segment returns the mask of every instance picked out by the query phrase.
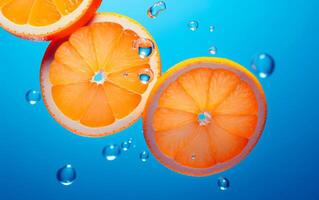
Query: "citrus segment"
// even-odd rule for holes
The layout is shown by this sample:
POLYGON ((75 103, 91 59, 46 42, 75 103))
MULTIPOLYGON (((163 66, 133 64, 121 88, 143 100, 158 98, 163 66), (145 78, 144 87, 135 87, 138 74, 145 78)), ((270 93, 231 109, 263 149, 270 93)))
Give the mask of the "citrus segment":
POLYGON ((8 31, 20 37, 28 39, 39 40, 49 40, 63 37, 73 32, 74 30, 88 22, 93 16, 97 8, 98 8, 102 0, 2 0, 0 3, 0 25, 8 31))
POLYGON ((53 0, 37 0, 33 2, 33 4, 32 9, 29 15, 29 19, 28 22, 30 25, 37 26, 44 26, 55 23, 56 22, 61 18, 61 14, 58 11, 55 4, 54 4, 53 0))
POLYGON ((147 143, 157 159, 166 166, 178 172, 189 175, 202 176, 216 173, 227 169, 233 166, 248 155, 257 142, 264 128, 266 117, 266 103, 264 93, 257 79, 241 66, 229 60, 216 58, 198 58, 185 61, 174 67, 162 76, 154 88, 148 101, 144 119, 144 133, 147 143))
POLYGON ((153 53, 147 58, 139 58, 138 49, 133 49, 132 45, 136 39, 143 38, 147 38, 152 39, 151 35, 140 25, 136 22, 124 16, 115 14, 107 13, 109 14, 97 14, 90 24, 81 28, 65 39, 52 42, 46 52, 41 69, 41 85, 43 92, 46 105, 53 117, 65 127, 75 133, 81 135, 93 137, 105 136, 125 128, 138 119, 143 111, 147 98, 160 73, 160 61, 158 49, 154 49, 153 53), (144 73, 145 69, 153 75, 147 83, 143 82, 139 79, 140 73, 144 73))

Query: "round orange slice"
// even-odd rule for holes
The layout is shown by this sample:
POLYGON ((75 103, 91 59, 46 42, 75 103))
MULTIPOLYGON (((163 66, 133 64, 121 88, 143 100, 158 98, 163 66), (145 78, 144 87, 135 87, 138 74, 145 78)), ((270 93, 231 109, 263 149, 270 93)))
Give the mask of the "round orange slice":
POLYGON ((15 35, 26 39, 39 40, 49 40, 65 36, 69 34, 89 21, 94 15, 102 0, 0 0, 0 25, 5 29, 15 35))
POLYGON ((59 41, 53 41, 48 48, 44 57, 41 69, 41 86, 45 104, 53 117, 66 128, 79 135, 93 137, 99 137, 108 135, 124 129, 137 120, 141 115, 144 109, 149 94, 160 74, 161 70, 160 57, 159 52, 152 36, 140 24, 129 18, 118 14, 110 13, 101 13, 96 15, 90 24, 79 29, 67 38, 59 41), (151 42, 151 48, 146 44, 151 42))
POLYGON ((263 131, 266 119, 266 102, 263 90, 257 79, 243 67, 227 59, 215 58, 195 58, 183 62, 174 67, 161 77, 151 93, 146 108, 144 120, 144 134, 148 145, 155 157, 163 164, 173 170, 187 175, 198 176, 204 176, 214 174, 225 170, 233 166, 246 157, 256 144, 263 131))

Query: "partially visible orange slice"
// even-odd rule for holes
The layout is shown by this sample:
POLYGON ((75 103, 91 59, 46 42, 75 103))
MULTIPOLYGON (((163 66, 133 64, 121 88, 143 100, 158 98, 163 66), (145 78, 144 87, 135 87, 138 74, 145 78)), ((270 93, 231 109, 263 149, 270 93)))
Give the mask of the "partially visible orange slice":
POLYGON ((5 29, 13 34, 23 38, 37 40, 49 40, 65 36, 89 21, 94 15, 102 0, 0 0, 0 25, 5 29))
POLYGON ((256 144, 262 133, 266 119, 266 102, 263 90, 257 79, 248 71, 240 65, 228 60, 219 58, 195 58, 183 62, 172 68, 160 78, 150 95, 145 112, 144 123, 144 134, 148 145, 155 157, 163 164, 173 170, 187 175, 200 176, 208 175, 220 172, 233 166, 246 157, 256 144))
POLYGON ((152 37, 140 24, 129 18, 121 15, 109 13, 102 13, 96 15, 89 25, 79 29, 66 39, 52 42, 48 48, 43 60, 41 71, 41 85, 45 103, 52 116, 61 124, 66 128, 75 133, 83 136, 96 137, 105 136, 119 131, 127 127, 140 117, 144 109, 149 94, 161 72, 160 56, 156 45, 152 37), (153 41, 154 49, 148 49, 151 54, 142 57, 139 53, 139 48, 134 45, 141 40, 153 41))

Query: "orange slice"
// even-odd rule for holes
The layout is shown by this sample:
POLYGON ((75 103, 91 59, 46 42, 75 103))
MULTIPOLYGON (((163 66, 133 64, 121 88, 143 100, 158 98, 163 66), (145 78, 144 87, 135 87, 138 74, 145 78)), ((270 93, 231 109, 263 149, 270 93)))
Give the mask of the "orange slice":
POLYGON ((66 36, 89 21, 94 15, 102 0, 0 0, 0 25, 5 29, 13 34, 26 39, 39 40, 49 40, 60 37, 66 36))
POLYGON ((53 41, 48 48, 44 57, 41 69, 41 86, 46 106, 53 117, 66 128, 79 135, 94 137, 106 136, 121 130, 127 127, 138 119, 143 111, 150 92, 161 72, 160 56, 155 43, 150 55, 142 57, 139 53, 140 48, 136 48, 134 44, 141 40, 154 41, 150 34, 139 24, 130 18, 121 15, 109 13, 102 13, 96 15, 90 24, 77 30, 69 38, 58 41, 53 41))
POLYGON ((148 145, 155 157, 168 168, 186 175, 203 176, 221 172, 233 166, 246 157, 256 144, 263 131, 266 119, 266 100, 261 86, 256 78, 243 67, 229 60, 218 58, 195 58, 183 62, 174 67, 161 77, 151 93, 146 108, 144 120, 144 134, 148 145))

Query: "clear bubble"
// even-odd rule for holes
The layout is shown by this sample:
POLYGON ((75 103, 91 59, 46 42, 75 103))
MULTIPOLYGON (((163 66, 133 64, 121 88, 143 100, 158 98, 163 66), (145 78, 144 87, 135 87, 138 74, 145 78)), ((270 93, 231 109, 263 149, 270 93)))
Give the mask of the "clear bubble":
POLYGON ((214 32, 215 30, 215 26, 211 25, 209 28, 209 30, 210 32, 214 32))
POLYGON ((215 55, 217 54, 217 47, 213 46, 211 46, 208 51, 210 53, 208 54, 215 55))
POLYGON ((32 105, 34 105, 38 103, 41 99, 41 95, 40 91, 34 90, 28 90, 25 95, 25 97, 28 103, 32 105))
POLYGON ((121 145, 121 150, 124 151, 128 151, 131 145, 131 144, 130 140, 126 141, 123 141, 121 145))
POLYGON ((274 71, 275 67, 275 62, 271 55, 270 55, 266 53, 261 53, 257 55, 256 55, 252 61, 252 69, 257 73, 260 78, 266 78, 270 76, 274 71))
POLYGON ((77 176, 76 171, 70 164, 68 164, 64 166, 57 171, 56 176, 57 180, 63 185, 68 186, 72 184, 75 180, 77 176))
POLYGON ((153 71, 151 69, 147 68, 144 69, 140 71, 138 77, 139 75, 139 79, 142 84, 147 84, 152 81, 152 80, 154 76, 153 71))
POLYGON ((106 146, 103 149, 102 153, 106 160, 111 161, 115 160, 116 159, 117 159, 121 152, 121 150, 119 146, 115 144, 110 144, 106 146))
POLYGON ((218 177, 217 184, 219 189, 223 191, 227 190, 230 186, 230 183, 228 179, 224 177, 220 177, 219 179, 218 177))
POLYGON ((191 21, 189 21, 188 26, 191 31, 196 31, 199 27, 199 23, 197 21, 193 20, 191 21))
POLYGON ((153 51, 155 47, 155 46, 152 40, 144 38, 137 39, 139 40, 134 41, 133 46, 134 49, 137 49, 139 57, 143 59, 147 58, 152 55, 153 51))
POLYGON ((141 161, 143 162, 147 162, 149 158, 149 153, 147 151, 143 151, 139 154, 141 155, 139 156, 141 161))
POLYGON ((166 5, 164 1, 161 1, 154 3, 153 6, 152 6, 148 9, 147 14, 150 18, 156 18, 160 13, 161 12, 165 11, 166 9, 166 5))

